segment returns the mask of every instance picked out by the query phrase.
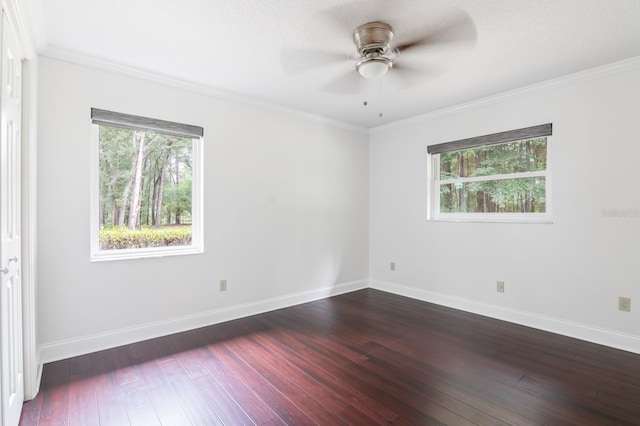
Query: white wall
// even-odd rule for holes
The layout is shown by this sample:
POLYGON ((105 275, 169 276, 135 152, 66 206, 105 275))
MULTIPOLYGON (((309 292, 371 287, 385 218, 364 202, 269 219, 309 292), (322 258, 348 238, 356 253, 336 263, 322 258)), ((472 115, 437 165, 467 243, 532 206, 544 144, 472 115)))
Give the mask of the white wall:
POLYGON ((606 218, 602 209, 640 209, 640 190, 638 100, 640 96, 640 65, 599 73, 455 109, 372 130, 371 136, 272 109, 225 101, 141 80, 47 58, 39 58, 38 101, 38 330, 43 362, 61 358, 366 286, 368 277, 374 287, 618 347, 640 353, 640 289, 639 235, 640 217, 606 218), (96 107, 204 126, 205 132, 205 253, 201 255, 93 263, 89 262, 89 108, 96 107), (553 225, 426 222, 426 145, 539 124, 552 121, 553 225), (631 314, 617 311, 617 296, 633 298, 631 314), (219 279, 228 279, 229 289, 225 294, 217 291, 219 279), (506 281, 506 293, 495 292, 495 280, 506 281), (397 271, 389 271, 389 261, 396 261, 397 271))
POLYGON ((39 58, 38 251, 39 342, 43 349, 43 362, 151 336, 302 301, 368 285, 368 136, 363 132, 338 127, 275 110, 229 102, 128 77, 47 58, 39 58), (89 115, 92 107, 203 126, 205 130, 204 163, 204 204, 205 254, 199 255, 89 263, 90 124, 89 115), (228 279, 228 292, 218 292, 219 279, 228 279))
POLYGON ((640 353, 640 216, 621 218, 603 217, 603 209, 640 209, 640 67, 637 60, 634 66, 594 73, 515 94, 374 130, 370 139, 370 276, 374 287, 619 347, 640 353), (552 122, 553 224, 442 223, 426 221, 427 203, 426 149, 428 145, 535 125, 552 122), (617 311, 618 296, 632 297, 632 313, 617 311), (496 280, 505 280, 506 293, 496 293, 496 280), (397 272, 390 271, 389 262, 396 261, 397 272))

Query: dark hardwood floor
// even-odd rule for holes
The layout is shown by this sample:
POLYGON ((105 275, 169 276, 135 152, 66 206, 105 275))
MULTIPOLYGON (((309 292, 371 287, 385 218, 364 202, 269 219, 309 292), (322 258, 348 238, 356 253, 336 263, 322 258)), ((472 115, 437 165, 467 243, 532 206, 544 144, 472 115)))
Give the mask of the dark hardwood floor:
POLYGON ((607 425, 640 424, 640 355, 633 354, 369 289, 243 319, 48 364, 44 368, 41 390, 36 399, 25 403, 20 425, 239 425, 243 424, 292 425, 371 425, 378 424, 515 425, 607 425))

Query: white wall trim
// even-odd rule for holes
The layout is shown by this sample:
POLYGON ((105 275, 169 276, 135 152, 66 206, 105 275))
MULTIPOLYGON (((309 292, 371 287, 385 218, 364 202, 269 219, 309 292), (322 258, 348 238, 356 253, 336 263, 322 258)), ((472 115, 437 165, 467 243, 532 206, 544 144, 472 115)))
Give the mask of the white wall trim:
POLYGON ((449 107, 404 119, 369 129, 369 134, 371 135, 426 122, 435 119, 452 115, 505 101, 520 96, 534 94, 563 87, 590 80, 626 71, 635 69, 640 67, 640 56, 575 73, 519 88, 449 107))
POLYGON ((468 299, 419 289, 390 282, 359 280, 339 284, 309 291, 299 292, 249 303, 232 306, 186 316, 98 334, 41 345, 38 352, 38 359, 41 360, 37 374, 37 383, 41 380, 43 364, 115 347, 237 319, 368 288, 376 289, 394 294, 469 312, 582 340, 640 354, 640 336, 620 332, 533 313, 475 301, 468 299))
POLYGON ((379 290, 456 309, 534 328, 586 341, 640 354, 640 336, 597 327, 552 317, 480 302, 464 298, 424 290, 383 281, 370 281, 370 288, 379 290))
POLYGON ((22 289, 23 311, 23 348, 24 370, 24 396, 26 400, 34 399, 39 390, 39 382, 38 369, 40 364, 37 348, 37 166, 37 92, 37 56, 32 59, 23 61, 23 83, 22 114, 23 123, 22 134, 22 255, 23 285, 22 289))
POLYGON ((44 15, 42 7, 41 0, 8 0, 14 3, 19 2, 22 4, 22 8, 25 26, 24 27, 25 29, 30 35, 32 53, 34 57, 37 55, 37 51, 45 46, 47 42, 46 37, 44 15))
POLYGON ((37 173, 36 168, 37 158, 36 154, 37 146, 36 132, 37 126, 37 59, 35 47, 31 38, 22 0, 2 0, 2 7, 16 35, 21 51, 23 85, 22 90, 21 130, 22 136, 22 159, 21 170, 22 190, 21 194, 22 202, 21 208, 22 236, 22 306, 24 397, 27 400, 34 398, 39 390, 41 364, 37 349, 37 310, 36 299, 37 283, 36 256, 37 250, 36 227, 37 173))
POLYGON ((221 100, 272 111, 277 113, 304 119, 312 122, 339 128, 361 134, 368 135, 369 129, 348 123, 276 104, 258 100, 245 96, 202 84, 193 83, 157 73, 138 69, 69 50, 51 46, 39 53, 45 57, 116 74, 139 79, 168 87, 198 94, 221 100))
POLYGON ((24 12, 19 0, 2 0, 2 6, 5 11, 10 22, 17 36, 18 42, 22 51, 23 58, 32 59, 36 52, 29 33, 24 17, 24 12))
POLYGON ((222 308, 200 313, 112 331, 83 337, 55 342, 40 346, 42 364, 145 340, 194 329, 292 306, 367 288, 368 280, 358 280, 334 285, 309 291, 299 292, 249 303, 222 308))
POLYGON ((606 76, 640 67, 640 56, 559 77, 475 100, 434 111, 418 115, 376 127, 367 128, 276 104, 257 100, 250 97, 230 92, 210 86, 190 82, 153 72, 142 70, 55 46, 47 46, 40 54, 46 57, 159 84, 169 87, 203 95, 217 99, 255 107, 280 113, 318 123, 348 130, 356 133, 371 135, 426 122, 438 118, 447 116, 501 102, 515 97, 542 92, 606 76))

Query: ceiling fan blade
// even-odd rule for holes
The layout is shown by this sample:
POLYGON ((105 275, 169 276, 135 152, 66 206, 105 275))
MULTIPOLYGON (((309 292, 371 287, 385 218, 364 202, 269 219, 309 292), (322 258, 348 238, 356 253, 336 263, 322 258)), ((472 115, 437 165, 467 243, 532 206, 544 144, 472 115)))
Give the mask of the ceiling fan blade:
MULTIPOLYGON (((321 88, 333 93, 353 94, 365 91, 372 83, 386 85, 385 80, 391 79, 390 85, 399 88, 407 88, 427 81, 435 74, 442 74, 442 69, 424 65, 425 59, 432 63, 445 59, 444 63, 450 63, 452 56, 474 45, 477 38, 477 29, 471 17, 462 10, 446 5, 437 5, 421 0, 352 0, 339 2, 335 5, 316 14, 306 32, 308 38, 317 42, 319 46, 326 46, 329 39, 337 39, 341 46, 340 50, 345 50, 348 44, 353 46, 353 31, 358 29, 358 37, 365 23, 377 21, 390 25, 393 29, 393 35, 389 35, 386 40, 392 40, 380 54, 387 60, 393 61, 393 66, 388 75, 378 79, 367 80, 360 75, 352 68, 361 57, 352 55, 339 58, 346 64, 351 63, 351 71, 339 75, 321 88), (417 48, 432 48, 429 55, 409 55, 405 58, 405 52, 421 51, 417 48), (333 31, 327 31, 327 27, 333 27, 333 31), (421 63, 420 68, 415 68, 417 63, 421 63), (401 58, 401 64, 397 63, 397 58, 401 58)), ((314 52, 288 49, 282 52, 281 57, 284 69, 290 72, 299 72, 336 63, 336 56, 330 52, 314 52)), ((359 40, 357 49, 373 49, 378 47, 372 44, 361 45, 359 40)), ((363 31, 369 30, 368 25, 363 31)))
POLYGON ((436 26, 425 34, 417 38, 405 41, 394 46, 402 53, 412 49, 424 47, 443 47, 456 44, 473 46, 477 38, 477 29, 471 17, 463 11, 458 11, 448 19, 442 25, 436 26))
POLYGON ((321 87, 322 90, 333 93, 344 94, 355 94, 363 92, 366 88, 367 80, 359 75, 355 70, 349 70, 349 71, 330 81, 328 83, 321 87))
POLYGON ((400 63, 395 62, 390 72, 393 72, 393 74, 400 76, 404 79, 410 80, 414 80, 418 81, 429 77, 430 73, 418 68, 413 67, 409 67, 400 63))
POLYGON ((301 49, 285 48, 280 51, 280 61, 285 72, 292 74, 297 74, 328 66, 346 63, 349 55, 326 51, 320 51, 301 49))
POLYGON ((441 73, 436 68, 419 68, 406 66, 401 63, 395 62, 391 70, 383 78, 383 85, 386 84, 390 89, 403 90, 413 87, 428 81, 441 73))

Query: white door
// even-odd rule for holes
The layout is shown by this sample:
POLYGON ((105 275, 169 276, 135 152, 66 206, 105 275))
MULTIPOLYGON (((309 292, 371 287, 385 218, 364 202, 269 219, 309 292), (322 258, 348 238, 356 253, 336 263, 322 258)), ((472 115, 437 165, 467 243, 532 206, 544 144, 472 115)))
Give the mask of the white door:
POLYGON ((22 65, 17 38, 3 11, 2 16, 2 52, 0 60, 1 70, 0 82, 1 86, 0 161, 0 274, 1 290, 0 294, 1 374, 1 413, 0 424, 7 426, 13 426, 18 424, 22 407, 24 391, 23 382, 22 329, 22 314, 21 245, 21 132, 21 73, 22 65))

